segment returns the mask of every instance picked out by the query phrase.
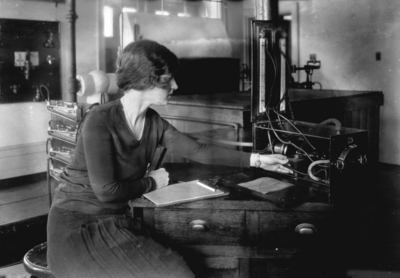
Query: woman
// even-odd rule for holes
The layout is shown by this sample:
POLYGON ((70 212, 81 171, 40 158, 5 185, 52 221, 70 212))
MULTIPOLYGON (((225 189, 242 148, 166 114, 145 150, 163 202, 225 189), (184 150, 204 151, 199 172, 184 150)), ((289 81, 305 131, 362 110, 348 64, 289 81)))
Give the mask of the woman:
POLYGON ((212 163, 246 167, 257 166, 267 170, 290 172, 281 165, 288 162, 286 157, 278 155, 261 155, 234 151, 198 143, 178 131, 149 107, 153 105, 166 105, 171 94, 178 87, 173 77, 178 67, 178 59, 171 51, 156 42, 145 40, 129 44, 117 60, 116 84, 125 92, 122 98, 94 108, 84 120, 82 129, 78 136, 73 160, 61 175, 61 182, 56 191, 48 222, 48 264, 55 277, 77 277, 81 278, 94 277, 190 277, 194 276, 180 255, 157 243, 141 228, 139 223, 127 216, 127 202, 148 192, 167 186, 169 181, 168 173, 163 168, 148 172, 148 166, 154 157, 157 145, 163 145, 175 154, 188 156, 193 160, 204 163, 212 163))

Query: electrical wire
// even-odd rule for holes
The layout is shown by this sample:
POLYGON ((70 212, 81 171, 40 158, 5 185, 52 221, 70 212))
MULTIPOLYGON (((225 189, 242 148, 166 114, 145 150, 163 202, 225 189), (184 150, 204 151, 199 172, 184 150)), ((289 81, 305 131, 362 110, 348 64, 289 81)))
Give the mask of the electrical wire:
POLYGON ((320 90, 322 90, 322 84, 319 82, 314 82, 314 84, 318 84, 320 86, 320 90))
POLYGON ((327 179, 327 175, 328 173, 326 169, 321 169, 319 170, 313 174, 316 175, 317 175, 322 172, 324 173, 325 179, 327 179))
POLYGON ((306 137, 293 123, 281 114, 275 111, 275 110, 273 111, 277 114, 278 118, 282 117, 284 119, 301 135, 313 150, 317 150, 316 149, 306 137))
POLYGON ((42 98, 48 101, 50 101, 50 94, 49 90, 46 85, 41 84, 39 87, 39 91, 41 96, 42 96, 42 98), (46 92, 47 98, 45 98, 42 92, 42 88, 46 89, 46 92))
POLYGON ((290 170, 298 174, 305 175, 303 176, 308 176, 308 174, 306 173, 304 173, 295 169, 288 165, 281 165, 281 166, 290 170))
POLYGON ((306 151, 299 147, 297 145, 290 141, 285 141, 278 136, 280 135, 277 134, 275 129, 273 128, 271 119, 270 118, 268 111, 267 112, 266 114, 267 116, 271 126, 271 130, 272 130, 275 136, 281 143, 291 145, 304 154, 313 162, 314 161, 311 157, 306 151))
POLYGON ((267 132, 270 148, 271 146, 271 153, 274 154, 274 149, 272 143, 271 135, 269 129, 267 132))
POLYGON ((319 124, 322 125, 327 125, 331 123, 333 123, 335 125, 335 129, 337 130, 341 130, 341 122, 338 120, 334 118, 330 118, 326 120, 325 120, 319 124))
POLYGON ((308 168, 308 173, 311 178, 316 181, 322 182, 328 184, 329 184, 329 181, 327 180, 322 179, 314 175, 312 171, 313 167, 320 164, 329 164, 329 160, 318 160, 311 163, 308 168))

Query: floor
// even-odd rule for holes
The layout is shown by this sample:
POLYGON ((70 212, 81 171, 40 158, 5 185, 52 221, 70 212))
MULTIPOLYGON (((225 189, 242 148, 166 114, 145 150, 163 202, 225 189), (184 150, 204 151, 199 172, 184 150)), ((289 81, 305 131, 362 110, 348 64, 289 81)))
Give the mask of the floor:
POLYGON ((49 207, 49 202, 47 185, 47 181, 39 181, 34 183, 15 186, 8 186, 4 188, 0 188, 0 226, 31 218, 48 213, 49 207))
MULTIPOLYGON (((47 214, 49 209, 49 203, 47 187, 47 181, 39 181, 28 184, 23 184, 16 186, 8 186, 4 188, 0 188, 0 227, 9 224, 47 214)), ((0 268, 0 278, 27 278, 31 276, 25 270, 22 264, 18 262, 18 264, 0 268)))
MULTIPOLYGON (((374 236, 371 243, 372 253, 377 262, 369 269, 367 265, 365 270, 349 270, 348 276, 355 278, 389 278, 400 277, 400 166, 381 164, 378 167, 378 182, 376 188, 376 192, 370 205, 375 208, 371 217, 375 218, 374 227, 365 227, 365 229, 369 229, 374 236)), ((30 184, 26 184, 15 186, 0 187, 0 228, 8 224, 35 217, 47 214, 49 207, 49 202, 46 181, 39 181, 30 184)), ((0 278, 20 278, 31 277, 25 271, 21 263, 14 265, 0 268, 0 278)))

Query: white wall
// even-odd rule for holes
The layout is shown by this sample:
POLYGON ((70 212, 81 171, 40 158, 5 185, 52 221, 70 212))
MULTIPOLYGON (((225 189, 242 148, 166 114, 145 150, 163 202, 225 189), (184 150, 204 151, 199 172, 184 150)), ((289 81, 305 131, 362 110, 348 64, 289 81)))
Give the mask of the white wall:
MULTIPOLYGON (((300 53, 300 60, 303 65, 308 59, 310 54, 317 54, 317 59, 321 61, 321 69, 314 72, 313 80, 321 83, 324 89, 361 90, 382 91, 384 95, 384 105, 381 109, 380 132, 380 162, 400 165, 400 145, 398 141, 400 133, 400 111, 399 106, 400 96, 398 92, 400 85, 400 0, 386 0, 382 1, 370 0, 311 0, 309 1, 299 1, 300 53), (381 61, 375 61, 375 52, 381 52, 381 61)), ((302 76, 302 82, 306 76, 302 76)))
MULTIPOLYGON (((0 147, 0 180, 3 179, 32 174, 46 171, 46 162, 45 143, 47 139, 47 128, 50 115, 47 111, 45 102, 27 102, 23 103, 0 104, 0 147)), ((57 7, 54 2, 45 1, 0 0, 0 18, 54 21, 60 21, 61 39, 61 67, 62 92, 66 91, 67 78, 66 61, 67 57, 65 53, 68 23, 66 18, 67 12, 66 4, 59 3, 57 7)), ((77 37, 77 71, 79 75, 97 68, 99 59, 98 35, 97 0, 77 1, 76 9, 79 17, 76 23, 77 37)))

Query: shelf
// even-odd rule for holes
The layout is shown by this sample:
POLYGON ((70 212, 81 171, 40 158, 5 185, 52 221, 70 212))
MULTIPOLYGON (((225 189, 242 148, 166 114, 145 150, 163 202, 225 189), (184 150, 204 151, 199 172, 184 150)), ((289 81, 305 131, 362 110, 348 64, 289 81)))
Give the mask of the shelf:
POLYGON ((71 162, 73 155, 66 152, 59 151, 55 151, 51 149, 50 148, 49 155, 50 157, 55 159, 63 163, 67 164, 71 163, 71 162))
POLYGON ((51 100, 47 102, 47 110, 59 116, 72 121, 78 122, 81 120, 82 114, 82 108, 79 107, 77 103, 66 102, 60 101, 51 100))

